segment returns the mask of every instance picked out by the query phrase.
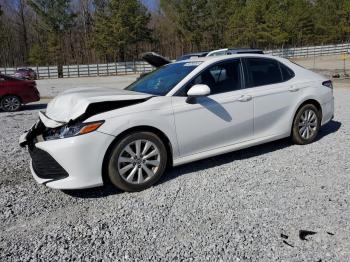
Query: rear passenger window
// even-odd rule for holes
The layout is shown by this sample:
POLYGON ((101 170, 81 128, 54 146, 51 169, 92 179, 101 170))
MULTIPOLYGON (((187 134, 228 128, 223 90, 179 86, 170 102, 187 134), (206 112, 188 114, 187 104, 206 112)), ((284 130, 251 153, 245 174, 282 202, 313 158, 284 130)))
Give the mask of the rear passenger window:
POLYGON ((254 87, 266 85, 275 84, 283 81, 283 80, 279 64, 278 62, 272 59, 249 58, 246 58, 247 74, 248 74, 247 81, 247 87, 254 87))
POLYGON ((281 63, 280 62, 280 66, 283 78, 283 81, 287 81, 291 79, 295 76, 294 72, 289 68, 283 64, 281 63))

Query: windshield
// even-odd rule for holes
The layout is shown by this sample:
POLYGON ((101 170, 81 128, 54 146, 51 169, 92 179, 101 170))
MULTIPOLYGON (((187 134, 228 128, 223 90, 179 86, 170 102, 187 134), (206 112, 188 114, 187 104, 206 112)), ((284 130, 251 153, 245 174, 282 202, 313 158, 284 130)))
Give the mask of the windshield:
POLYGON ((169 64, 162 67, 152 72, 141 78, 126 88, 126 90, 134 91, 139 92, 146 93, 154 95, 162 96, 166 95, 170 91, 183 79, 198 66, 202 62, 189 62, 185 63, 179 63, 169 64))

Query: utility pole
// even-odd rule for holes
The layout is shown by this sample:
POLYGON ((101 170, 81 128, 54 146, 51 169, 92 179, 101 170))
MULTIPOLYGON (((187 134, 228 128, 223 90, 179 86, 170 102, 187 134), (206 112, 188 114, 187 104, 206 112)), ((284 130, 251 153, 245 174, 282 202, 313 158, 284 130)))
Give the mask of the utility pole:
POLYGON ((344 78, 348 77, 347 76, 346 69, 346 62, 349 57, 349 54, 348 56, 349 50, 348 52, 348 53, 346 53, 341 56, 341 58, 343 61, 344 78))

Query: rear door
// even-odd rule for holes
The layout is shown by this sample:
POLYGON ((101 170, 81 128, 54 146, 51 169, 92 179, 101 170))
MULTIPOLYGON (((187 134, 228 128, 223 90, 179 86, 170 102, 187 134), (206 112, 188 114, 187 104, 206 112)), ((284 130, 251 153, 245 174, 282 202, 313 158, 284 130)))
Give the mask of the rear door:
POLYGON ((7 93, 7 82, 4 76, 2 75, 0 75, 0 97, 1 97, 7 93))
POLYGON ((260 138, 287 134, 290 130, 290 119, 295 103, 297 103, 299 95, 299 90, 293 88, 293 80, 294 75, 293 71, 275 59, 267 58, 252 58, 244 58, 244 67, 247 91, 254 99, 254 138, 260 138))
POLYGON ((20 79, 9 76, 3 76, 3 77, 5 80, 5 90, 6 94, 13 95, 15 95, 21 98, 22 101, 25 102, 27 96, 30 96, 33 92, 31 88, 30 88, 28 84, 31 81, 20 80, 20 79))

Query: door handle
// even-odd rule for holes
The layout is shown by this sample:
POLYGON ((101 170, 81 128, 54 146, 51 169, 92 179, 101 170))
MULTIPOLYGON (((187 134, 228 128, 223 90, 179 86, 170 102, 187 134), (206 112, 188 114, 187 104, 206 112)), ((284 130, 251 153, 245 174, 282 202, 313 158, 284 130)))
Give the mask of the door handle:
POLYGON ((292 86, 292 87, 289 88, 289 91, 292 92, 297 92, 301 89, 299 88, 297 88, 292 86))
POLYGON ((251 100, 252 100, 252 96, 248 95, 242 95, 239 99, 238 97, 238 101, 243 102, 247 102, 251 100))

